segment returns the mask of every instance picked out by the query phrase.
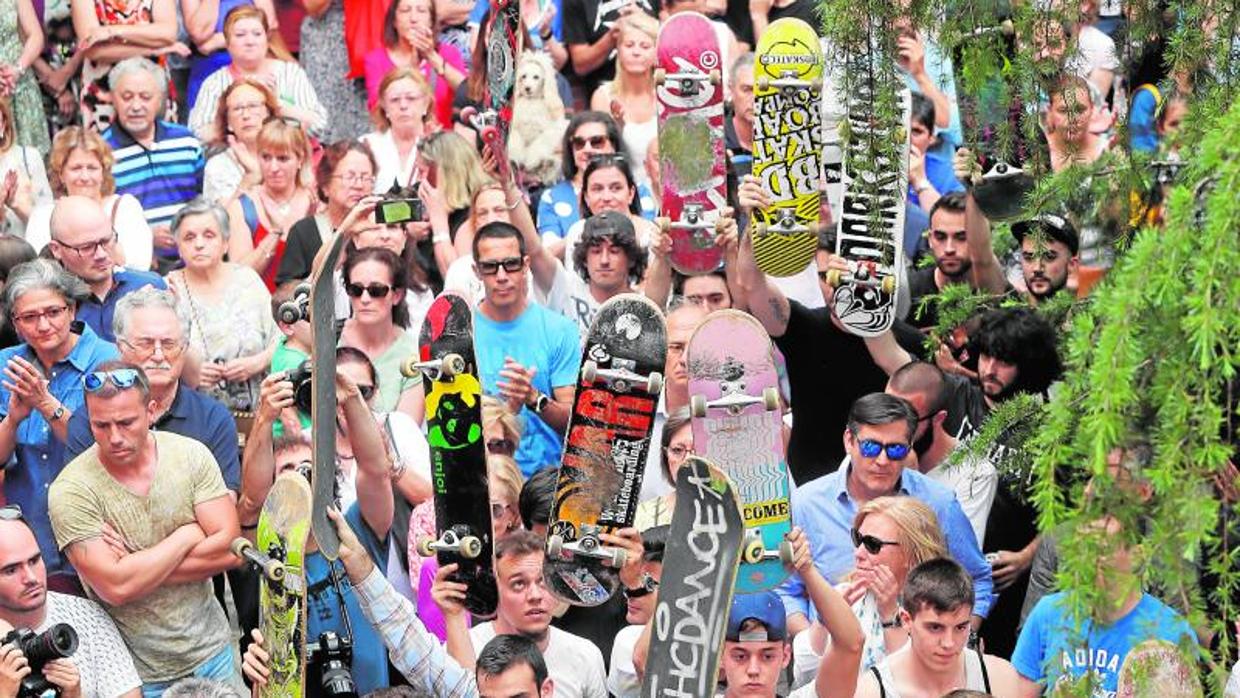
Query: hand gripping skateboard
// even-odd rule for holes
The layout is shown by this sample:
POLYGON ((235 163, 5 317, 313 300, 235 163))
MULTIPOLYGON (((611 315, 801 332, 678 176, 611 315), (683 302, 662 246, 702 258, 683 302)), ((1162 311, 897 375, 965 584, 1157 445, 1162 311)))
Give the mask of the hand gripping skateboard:
POLYGON ((834 288, 833 312, 849 332, 861 336, 876 336, 890 328, 895 318, 897 283, 903 264, 904 217, 908 183, 909 124, 912 97, 893 70, 885 66, 874 50, 847 56, 846 70, 851 73, 849 93, 846 98, 847 119, 840 129, 843 146, 843 198, 836 235, 835 254, 847 261, 848 271, 830 270, 826 281, 834 288))
POLYGON ((259 691, 260 698, 301 698, 304 694, 305 667, 306 587, 304 572, 304 555, 309 534, 312 496, 310 487, 302 473, 290 472, 277 477, 265 500, 260 513, 255 544, 244 538, 236 538, 230 547, 235 556, 256 568, 260 575, 260 608, 259 627, 270 657, 268 682, 259 691))
POLYGON ((757 43, 755 65, 755 118, 753 140, 753 173, 761 182, 772 201, 770 208, 753 211, 752 232, 755 261, 762 271, 773 276, 792 276, 804 270, 814 258, 819 230, 820 186, 820 159, 824 144, 819 96, 822 90, 823 58, 816 34, 808 24, 796 18, 781 18, 770 24, 757 43))
POLYGON ((467 584, 466 609, 475 615, 490 616, 497 610, 498 594, 493 565, 493 539, 485 445, 482 435, 481 392, 473 346, 471 309, 463 297, 447 292, 433 301, 421 328, 418 354, 402 364, 402 373, 409 378, 421 373, 425 392, 427 438, 430 448, 437 538, 417 540, 417 551, 424 556, 435 555, 441 566, 456 563, 459 567, 450 579, 467 584))
POLYGON ((502 121, 498 112, 490 109, 480 112, 474 106, 467 106, 461 110, 461 120, 469 125, 478 133, 485 144, 490 147, 492 156, 495 160, 499 175, 502 180, 515 182, 506 146, 507 132, 507 124, 502 121))
POLYGON ((708 698, 715 695, 718 666, 728 623, 742 541, 743 527, 737 496, 727 476, 703 459, 691 455, 678 472, 673 515, 664 557, 642 693, 647 698, 694 696, 698 698, 708 698))
POLYGON ((336 530, 327 516, 327 508, 335 505, 336 465, 336 397, 335 384, 337 335, 335 325, 334 273, 345 243, 345 235, 337 234, 324 243, 330 245, 313 271, 310 283, 309 312, 312 329, 311 380, 312 388, 311 415, 312 423, 313 473, 311 484, 313 490, 312 531, 321 553, 330 561, 338 558, 339 540, 336 530))
POLYGON ((723 261, 723 251, 715 242, 721 213, 727 204, 723 95, 721 76, 721 53, 710 20, 696 12, 683 12, 670 17, 660 29, 657 42, 658 66, 654 72, 658 127, 662 212, 656 223, 671 234, 670 264, 681 274, 701 274, 718 269, 723 261))
POLYGON ((634 518, 663 379, 667 334, 662 313, 653 303, 638 294, 622 294, 606 301, 600 308, 587 335, 549 523, 544 575, 550 590, 560 598, 575 605, 595 606, 606 602, 619 586, 618 569, 625 562, 624 551, 604 545, 598 535, 631 526, 634 518))
POLYGON ((752 593, 775 588, 790 574, 791 550, 785 539, 791 528, 789 477, 784 452, 778 383, 769 336, 754 318, 736 310, 721 310, 710 314, 691 336, 686 352, 694 450, 728 475, 740 499, 744 515, 745 530, 741 569, 737 579, 737 593, 752 593))

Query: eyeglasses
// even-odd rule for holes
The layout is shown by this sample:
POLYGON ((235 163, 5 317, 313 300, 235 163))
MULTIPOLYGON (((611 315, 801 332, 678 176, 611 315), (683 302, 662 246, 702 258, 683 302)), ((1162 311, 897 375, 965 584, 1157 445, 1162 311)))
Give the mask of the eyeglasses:
POLYGON ((392 290, 392 286, 378 283, 372 283, 364 286, 360 284, 352 283, 347 283, 345 287, 347 295, 353 298, 360 298, 365 293, 369 295, 372 299, 385 299, 392 290))
POLYGON ((870 554, 875 555, 879 554, 884 546, 900 546, 899 542, 895 541, 889 541, 867 534, 861 534, 857 527, 851 530, 851 536, 854 547, 863 546, 870 554))
POLYGON ((859 442, 859 447, 861 455, 866 458, 877 458, 881 452, 885 451, 889 459, 895 461, 903 460, 908 455, 910 448, 909 444, 901 443, 895 443, 885 444, 876 440, 870 439, 864 439, 859 442))
POLYGON ((694 453, 692 447, 678 445, 676 446, 665 447, 665 451, 669 457, 672 457, 678 460, 682 460, 694 453))
POLYGON ((489 276, 497 274, 501 267, 508 273, 515 273, 521 270, 524 266, 524 259, 521 257, 511 257, 500 260, 489 261, 485 260, 480 260, 476 263, 480 274, 489 276))
POLYGON ((375 388, 373 385, 359 384, 357 387, 362 398, 367 402, 371 400, 375 392, 375 388))
POLYGON ((609 137, 605 135, 595 135, 597 136, 585 137, 575 136, 571 137, 570 141, 574 150, 582 150, 587 144, 596 149, 601 148, 605 145, 610 143, 609 137))
POLYGON ((497 519, 503 516, 509 508, 509 505, 501 502, 491 502, 490 506, 492 519, 497 519))
POLYGON ((637 588, 633 589, 624 588, 623 593, 626 599, 637 599, 648 595, 654 592, 659 586, 659 581, 655 579, 648 573, 643 573, 641 582, 637 588))
POLYGON ((117 233, 114 231, 109 237, 76 245, 69 244, 62 241, 53 239, 58 246, 71 250, 81 257, 92 256, 99 250, 107 251, 117 240, 117 233))
POLYGON ((45 319, 50 323, 55 323, 59 321, 68 310, 68 305, 47 308, 41 311, 31 312, 13 316, 14 323, 32 327, 37 325, 41 319, 45 319))
POLYGON ((157 348, 168 358, 174 358, 180 355, 186 346, 182 340, 169 338, 158 339, 147 337, 131 340, 118 338, 119 342, 123 343, 136 353, 144 357, 152 356, 157 348))
POLYGON ((332 179, 337 179, 350 186, 357 185, 371 186, 375 181, 375 176, 371 174, 345 173, 331 176, 332 179))
POLYGON ((260 101, 258 102, 249 102, 232 105, 227 108, 228 113, 234 115, 240 115, 249 112, 254 112, 268 109, 265 102, 260 101))
POLYGON ((486 448, 489 453, 499 455, 512 455, 516 449, 516 444, 510 439, 500 438, 502 439, 490 439, 486 441, 486 448))
POLYGON ((121 368, 108 371, 97 371, 89 373, 83 376, 83 386, 87 392, 94 393, 103 389, 109 381, 117 388, 126 389, 134 386, 137 382, 139 373, 136 369, 128 368, 121 368))

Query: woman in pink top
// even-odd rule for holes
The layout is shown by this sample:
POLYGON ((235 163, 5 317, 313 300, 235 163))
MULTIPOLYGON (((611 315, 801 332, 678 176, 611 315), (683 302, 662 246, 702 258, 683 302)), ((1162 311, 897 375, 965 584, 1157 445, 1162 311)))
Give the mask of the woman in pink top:
POLYGON ((364 66, 369 108, 373 108, 378 100, 380 83, 387 73, 397 67, 411 67, 421 71, 433 88, 436 120, 445 128, 452 128, 452 105, 455 88, 465 79, 463 60, 458 50, 450 45, 437 43, 435 6, 433 0, 393 0, 388 9, 384 25, 384 46, 372 50, 365 57, 364 66))

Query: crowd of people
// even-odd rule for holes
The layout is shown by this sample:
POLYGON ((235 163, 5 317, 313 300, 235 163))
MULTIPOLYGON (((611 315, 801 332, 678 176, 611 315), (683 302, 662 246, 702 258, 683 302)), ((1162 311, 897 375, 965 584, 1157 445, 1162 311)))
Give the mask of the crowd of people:
MULTIPOLYGON (((773 20, 793 16, 818 26, 814 0, 518 1, 526 42, 514 71, 512 168, 502 167, 461 110, 484 102, 486 0, 0 0, 0 482, 0 698, 56 693, 67 698, 231 696, 267 681, 272 648, 258 630, 259 577, 229 550, 237 536, 254 537, 261 507, 279 474, 312 472, 311 421, 299 390, 313 342, 310 323, 282 314, 330 241, 343 235, 346 253, 334 274, 337 347, 335 524, 342 540, 338 562, 308 543, 306 644, 349 641, 344 663, 360 696, 640 696, 679 469, 694 451, 685 355, 688 339, 712 310, 748 311, 767 331, 780 364, 787 461, 793 482, 792 576, 775 591, 735 597, 727 619, 718 690, 724 696, 1038 696, 1087 678, 1092 696, 1116 696, 1125 657, 1138 646, 1161 641, 1191 666, 1220 644, 1219 633, 1188 625, 1181 600, 1144 586, 1142 533, 1107 515, 1079 530, 1040 534, 1027 483, 1004 468, 1004 450, 970 451, 990 414, 1018 395, 1044 399, 1063 373, 1061 300, 1082 297, 1116 259, 1100 223, 1073 208, 1017 221, 1003 241, 972 199, 977 157, 965 145, 951 55, 930 29, 902 28, 897 64, 913 95, 899 320, 878 338, 851 335, 834 315, 828 271, 845 268, 830 235, 840 202, 823 196, 824 229, 813 264, 796 277, 770 278, 755 264, 748 215, 772 199, 752 172, 756 42, 773 20), (585 335, 601 303, 622 293, 641 293, 666 310, 668 359, 635 525, 603 537, 627 552, 620 593, 595 609, 559 601, 543 581, 544 543, 585 335), (432 300, 450 290, 473 304, 499 598, 495 618, 470 617, 454 569, 418 555, 416 541, 436 531, 422 381, 402 374, 432 300), (685 277, 671 267, 671 237, 655 223, 661 192, 654 70, 659 22, 685 10, 707 14, 720 44, 730 202, 716 236, 725 260, 715 272, 685 277), (1079 628, 1058 585, 1056 539, 1088 532, 1107 542, 1096 569, 1107 612, 1079 628), (939 319, 932 299, 954 285, 999 298, 926 350, 939 319), (25 656, 18 630, 42 633, 63 622, 80 638, 73 656, 45 661, 25 656), (392 198, 416 199, 419 216, 402 224, 377 223, 376 208, 392 198)), ((1120 64, 1118 2, 1047 0, 1081 18, 1015 41, 1063 65, 1037 108, 1052 172, 1121 152, 1170 153, 1198 76, 1120 64)), ((1131 433, 1108 455, 1108 477, 1141 503, 1158 495, 1143 471, 1151 459, 1149 434, 1131 433)), ((830 89, 823 91, 827 122, 844 110, 830 89)), ((327 695, 312 661, 306 695, 327 695)), ((1240 670, 1225 690, 1240 697, 1240 670)))

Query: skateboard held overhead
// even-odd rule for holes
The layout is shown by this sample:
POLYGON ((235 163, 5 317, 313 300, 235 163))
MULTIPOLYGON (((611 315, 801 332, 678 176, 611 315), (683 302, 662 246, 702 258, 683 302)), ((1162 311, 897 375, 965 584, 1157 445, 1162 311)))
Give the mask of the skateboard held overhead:
POLYGON ((723 262, 723 251, 715 242, 721 214, 727 205, 726 174, 727 161, 724 145, 724 116, 721 53, 710 19, 695 12, 683 12, 670 17, 660 29, 657 42, 658 66, 654 72, 658 129, 662 211, 657 223, 665 231, 670 233, 672 245, 670 263, 679 273, 691 275, 717 270, 723 262))
POLYGON ((575 605, 596 606, 606 602, 619 587, 618 569, 624 564, 624 550, 605 545, 598 536, 631 526, 634 518, 657 407, 662 387, 666 348, 666 328, 661 310, 643 296, 623 293, 606 301, 600 308, 587 335, 552 508, 550 513, 544 574, 549 589, 560 598, 575 605))
POLYGON ((330 561, 338 558, 339 539, 335 528, 327 516, 327 507, 335 505, 336 465, 336 390, 335 386, 337 333, 336 329, 334 273, 344 248, 346 235, 336 234, 326 244, 330 245, 312 273, 310 284, 309 310, 312 329, 311 377, 312 395, 311 405, 313 461, 313 473, 311 484, 313 490, 312 531, 320 551, 330 561))

